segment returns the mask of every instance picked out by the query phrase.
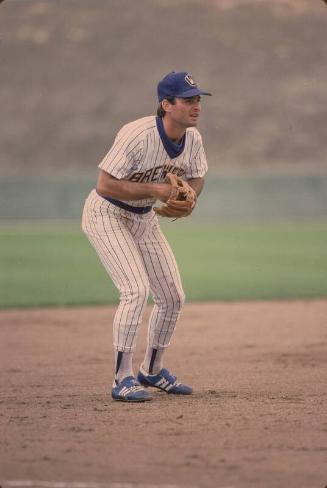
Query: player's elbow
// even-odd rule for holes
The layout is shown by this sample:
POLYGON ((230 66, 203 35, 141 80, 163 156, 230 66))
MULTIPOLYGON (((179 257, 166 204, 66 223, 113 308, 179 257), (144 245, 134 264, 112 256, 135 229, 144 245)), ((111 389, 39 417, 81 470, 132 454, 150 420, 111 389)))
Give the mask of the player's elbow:
POLYGON ((115 178, 109 174, 102 170, 100 170, 98 177, 96 188, 98 194, 102 196, 110 196, 111 190, 112 192, 112 187, 115 180, 115 178))

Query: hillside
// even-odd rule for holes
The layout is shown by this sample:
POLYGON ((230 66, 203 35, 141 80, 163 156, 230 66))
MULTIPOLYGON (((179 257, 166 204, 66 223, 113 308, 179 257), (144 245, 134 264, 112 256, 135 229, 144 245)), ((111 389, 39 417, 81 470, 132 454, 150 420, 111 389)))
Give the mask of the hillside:
POLYGON ((204 100, 200 128, 205 140, 210 166, 224 168, 278 168, 284 165, 299 167, 326 167, 326 146, 327 98, 326 91, 327 65, 325 41, 327 8, 322 1, 314 0, 292 2, 245 1, 173 0, 58 0, 54 1, 6 0, 0 7, 1 83, 0 87, 1 121, 0 140, 2 173, 32 174, 49 170, 91 171, 106 151, 119 127, 127 121, 154 112, 156 108, 156 82, 170 70, 190 70, 201 86, 213 91, 214 97, 204 100))

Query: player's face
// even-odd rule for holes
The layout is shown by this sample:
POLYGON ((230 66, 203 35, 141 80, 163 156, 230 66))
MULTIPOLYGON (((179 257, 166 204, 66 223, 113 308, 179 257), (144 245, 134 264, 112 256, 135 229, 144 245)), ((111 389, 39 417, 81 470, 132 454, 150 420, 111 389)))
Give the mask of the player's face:
POLYGON ((185 127, 193 127, 197 125, 199 119, 201 108, 201 100, 200 96, 196 96, 188 98, 175 98, 175 104, 173 105, 170 104, 170 108, 169 113, 172 120, 176 123, 185 127))

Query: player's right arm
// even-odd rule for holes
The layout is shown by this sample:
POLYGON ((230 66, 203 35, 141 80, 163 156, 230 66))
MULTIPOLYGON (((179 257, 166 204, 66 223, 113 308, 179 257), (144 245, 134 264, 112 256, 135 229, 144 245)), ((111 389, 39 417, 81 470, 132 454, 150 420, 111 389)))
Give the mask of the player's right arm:
POLYGON ((130 181, 131 169, 135 163, 142 160, 143 155, 144 139, 148 129, 151 130, 155 123, 154 117, 146 117, 125 125, 118 133, 112 146, 102 161, 99 165, 100 170, 97 183, 97 191, 99 195, 119 200, 129 201, 147 199, 160 200, 165 202, 169 199, 172 188, 170 184, 164 183, 143 183, 130 181))
POLYGON ((106 172, 100 169, 97 184, 97 191, 100 196, 105 197, 109 197, 115 199, 128 201, 130 200, 153 199, 165 202, 169 199, 172 188, 170 184, 162 183, 143 183, 133 182, 122 179, 118 179, 106 172))

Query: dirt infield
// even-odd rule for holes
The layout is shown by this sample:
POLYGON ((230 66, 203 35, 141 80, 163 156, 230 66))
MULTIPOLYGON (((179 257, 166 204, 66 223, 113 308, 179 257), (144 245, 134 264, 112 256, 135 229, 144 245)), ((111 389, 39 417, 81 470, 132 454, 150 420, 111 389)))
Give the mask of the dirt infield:
MULTIPOLYGON (((194 386, 195 394, 187 398, 178 398, 154 391, 154 401, 147 404, 131 405, 112 402, 108 394, 113 366, 111 346, 111 325, 114 308, 102 308, 0 311, 1 403, 1 448, 0 477, 3 487, 14 486, 16 480, 40 480, 57 483, 68 488, 78 481, 86 488, 91 486, 152 487, 156 486, 238 488, 323 488, 327 483, 327 422, 326 411, 327 389, 327 300, 312 301, 205 304, 186 304, 171 346, 166 355, 166 364, 184 381, 194 386)), ((146 327, 144 323, 139 338, 135 366, 141 361, 145 349, 146 327)))

